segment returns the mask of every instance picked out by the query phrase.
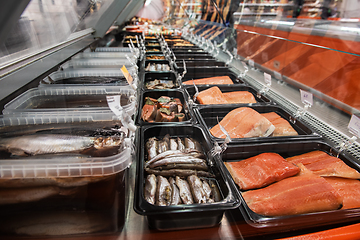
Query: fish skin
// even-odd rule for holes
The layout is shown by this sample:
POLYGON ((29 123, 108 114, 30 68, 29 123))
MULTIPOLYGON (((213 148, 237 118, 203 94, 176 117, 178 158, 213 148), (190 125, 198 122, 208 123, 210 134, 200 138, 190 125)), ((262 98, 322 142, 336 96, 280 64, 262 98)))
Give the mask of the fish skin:
POLYGON ((207 171, 209 170, 208 166, 204 163, 194 164, 179 164, 173 163, 175 164, 170 164, 163 166, 156 167, 153 169, 158 170, 165 170, 177 168, 178 169, 189 169, 203 171, 207 171))
POLYGON ((180 193, 175 181, 174 178, 170 177, 169 180, 170 186, 171 184, 172 191, 171 196, 171 200, 170 205, 177 205, 182 204, 181 198, 180 197, 180 193))
POLYGON ((192 204, 194 203, 190 188, 190 187, 187 181, 182 179, 178 176, 176 176, 176 180, 175 181, 177 186, 178 186, 181 199, 184 204, 192 204))
POLYGON ((206 197, 205 190, 204 192, 202 181, 195 175, 190 175, 192 176, 188 176, 187 180, 189 184, 193 197, 195 203, 205 203, 207 202, 206 197))
POLYGON ((151 204, 154 204, 155 206, 155 198, 157 187, 157 179, 155 175, 153 174, 151 174, 146 177, 144 192, 144 194, 145 200, 151 204))
POLYGON ((156 137, 152 137, 151 139, 150 137, 146 143, 146 147, 148 155, 148 160, 149 160, 155 157, 156 156, 157 156, 158 141, 156 137))
POLYGON ((170 150, 177 150, 178 148, 178 144, 176 140, 176 139, 171 138, 170 141, 170 150))
POLYGON ((169 145, 169 144, 166 140, 164 141, 165 140, 160 140, 159 143, 158 150, 158 154, 165 152, 169 150, 170 150, 169 145))
POLYGON ((195 149, 195 144, 191 138, 184 138, 185 146, 187 149, 195 149))
POLYGON ((215 202, 215 201, 213 197, 212 190, 210 186, 206 180, 202 180, 203 188, 203 189, 205 193, 206 200, 208 203, 212 203, 215 202))
POLYGON ((180 137, 177 137, 178 149, 179 150, 184 150, 186 148, 183 141, 180 137))
POLYGON ((222 197, 221 198, 221 194, 217 186, 217 185, 214 180, 209 180, 209 183, 211 184, 209 184, 212 191, 214 201, 217 202, 221 201, 222 197))
POLYGON ((171 194, 172 190, 170 184, 167 179, 159 175, 157 177, 156 200, 156 205, 161 206, 169 206, 170 204, 171 198, 171 194))
POLYGON ((149 165, 150 168, 154 168, 162 165, 173 164, 178 164, 176 163, 183 164, 195 164, 199 163, 200 164, 205 162, 205 160, 200 158, 197 158, 184 155, 186 156, 172 157, 164 158, 153 163, 149 165))
POLYGON ((191 150, 193 149, 186 150, 186 149, 184 150, 169 150, 161 153, 157 155, 145 163, 145 167, 146 167, 155 162, 167 157, 188 156, 191 156, 199 158, 203 158, 204 156, 202 153, 196 150, 191 150))
POLYGON ((186 177, 192 175, 196 175, 200 177, 214 178, 213 177, 215 176, 211 173, 206 171, 200 171, 188 169, 178 169, 162 170, 158 170, 147 168, 145 168, 145 172, 149 174, 162 175, 160 176, 169 177, 173 177, 177 176, 186 177))
POLYGON ((93 146, 95 138, 91 137, 76 136, 72 135, 52 134, 37 134, 35 135, 28 135, 10 138, 4 138, 0 140, 0 148, 8 151, 13 154, 22 156, 31 155, 46 154, 50 153, 73 152, 80 151, 89 148, 93 146))

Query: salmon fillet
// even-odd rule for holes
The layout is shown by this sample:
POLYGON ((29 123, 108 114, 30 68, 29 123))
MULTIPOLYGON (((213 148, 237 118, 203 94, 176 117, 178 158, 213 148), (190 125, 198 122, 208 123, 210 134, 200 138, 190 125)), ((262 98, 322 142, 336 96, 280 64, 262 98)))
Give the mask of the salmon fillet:
POLYGON ((312 173, 302 166, 300 166, 301 170, 300 174, 292 177, 286 178, 278 182, 272 184, 262 189, 252 190, 242 193, 242 195, 250 209, 258 214, 268 216, 279 216, 300 214, 323 211, 335 210, 340 208, 342 204, 342 198, 334 188, 323 178, 312 173))
POLYGON ((243 160, 236 162, 226 162, 225 164, 235 182, 242 190, 246 190, 264 187, 272 183, 297 174, 300 172, 300 169, 295 165, 286 161, 283 157, 276 153, 264 153, 259 155, 243 160))
POLYGON ((268 112, 270 113, 266 113, 260 114, 263 116, 267 118, 275 127, 275 129, 272 135, 273 136, 291 136, 298 135, 298 134, 288 121, 283 118, 276 113, 274 112, 268 112))
MULTIPOLYGON (((237 138, 260 137, 264 137, 268 136, 273 132, 275 127, 271 124, 272 123, 256 111, 251 108, 245 107, 240 107, 242 108, 237 108, 229 112, 220 122, 220 123, 225 129, 229 134, 231 138, 237 138)), ((225 134, 221 130, 219 124, 218 124, 211 128, 210 131, 212 135, 218 138, 225 138, 225 134)))
POLYGON ((220 89, 217 86, 207 89, 200 92, 199 93, 197 97, 197 101, 201 104, 226 104, 227 102, 228 101, 224 98, 223 94, 220 89))
POLYGON ((253 94, 247 91, 236 91, 232 92, 229 92, 223 93, 223 95, 229 104, 230 103, 255 103, 257 102, 253 94))
POLYGON ((343 205, 342 209, 360 208, 360 182, 359 180, 343 178, 335 177, 324 177, 325 180, 329 183, 336 189, 343 199, 343 205))
POLYGON ((319 151, 313 151, 308 153, 288 158, 286 160, 297 165, 301 162, 304 166, 315 174, 321 176, 333 176, 347 178, 356 179, 360 179, 360 173, 356 170, 352 168, 347 165, 340 159, 329 155, 325 152, 319 151))
POLYGON ((216 84, 233 84, 233 82, 229 76, 219 76, 215 77, 205 78, 191 80, 185 81, 184 80, 183 84, 188 85, 193 85, 193 83, 196 85, 216 84))

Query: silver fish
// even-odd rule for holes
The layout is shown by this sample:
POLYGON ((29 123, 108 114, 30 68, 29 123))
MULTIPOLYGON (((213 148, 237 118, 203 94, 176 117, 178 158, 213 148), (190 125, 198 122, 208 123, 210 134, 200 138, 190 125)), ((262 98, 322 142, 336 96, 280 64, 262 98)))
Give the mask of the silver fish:
POLYGON ((214 201, 212 194, 212 190, 207 181, 205 180, 202 181, 203 187, 203 189, 205 193, 206 201, 210 203, 213 203, 214 201))
POLYGON ((148 155, 148 160, 149 160, 157 156, 158 142, 157 138, 155 137, 151 138, 150 137, 146 143, 146 148, 148 155))
POLYGON ((159 145, 157 151, 158 149, 158 154, 160 154, 169 150, 170 150, 169 144, 168 141, 164 140, 160 140, 162 141, 159 141, 159 145))
POLYGON ((164 170, 177 168, 178 169, 190 169, 195 170, 208 171, 208 167, 205 163, 193 164, 178 164, 175 163, 171 164, 160 166, 153 169, 160 170, 164 170))
POLYGON ((178 186, 180 194, 181 199, 184 204, 192 204, 194 203, 193 198, 191 194, 191 191, 189 185, 187 181, 182 179, 178 176, 176 176, 176 185, 178 186))
POLYGON ((161 176, 157 176, 157 180, 156 199, 156 205, 161 206, 169 206, 170 204, 171 198, 171 194, 172 190, 170 184, 167 179, 161 176))
POLYGON ((172 156, 170 157, 164 158, 149 165, 150 168, 158 167, 159 166, 171 164, 200 164, 205 162, 205 160, 200 158, 197 158, 189 156, 172 156))
POLYGON ((191 156, 199 158, 203 158, 204 156, 202 153, 194 149, 186 149, 182 151, 180 150, 169 150, 161 153, 157 155, 145 163, 145 167, 146 167, 155 162, 162 159, 167 157, 186 156, 191 156))
POLYGON ((145 168, 145 172, 149 174, 161 175, 162 176, 166 177, 177 176, 186 177, 192 175, 196 175, 200 177, 203 177, 212 178, 215 176, 211 173, 206 171, 200 171, 189 169, 176 169, 162 170, 158 170, 147 168, 145 168))
POLYGON ((109 138, 101 138, 78 136, 71 135, 51 134, 36 134, 34 135, 28 135, 16 137, 0 139, 0 150, 5 150, 15 155, 24 156, 29 155, 33 155, 55 153, 74 152, 78 152, 89 148, 93 146, 98 149, 108 146, 117 146, 122 143, 122 139, 117 138, 113 141, 109 138))
POLYGON ((209 184, 212 190, 213 198, 215 202, 221 201, 222 197, 220 192, 215 181, 211 180, 209 182, 211 183, 209 184))
POLYGON ((202 181, 196 175, 192 175, 187 178, 194 200, 194 202, 199 203, 206 203, 206 195, 204 190, 203 187, 202 181))
POLYGON ((184 150, 186 148, 182 139, 178 137, 177 138, 178 150, 184 150))
POLYGON ((155 175, 153 174, 149 175, 148 175, 145 182, 144 194, 145 200, 152 204, 155 204, 155 197, 157 185, 157 180, 155 175))
POLYGON ((170 141, 170 150, 177 150, 178 148, 178 144, 176 140, 176 139, 171 138, 170 141))
POLYGON ((171 176, 169 179, 170 186, 171 184, 172 191, 171 196, 171 200, 170 205, 177 205, 182 203, 180 196, 180 193, 175 181, 171 176))

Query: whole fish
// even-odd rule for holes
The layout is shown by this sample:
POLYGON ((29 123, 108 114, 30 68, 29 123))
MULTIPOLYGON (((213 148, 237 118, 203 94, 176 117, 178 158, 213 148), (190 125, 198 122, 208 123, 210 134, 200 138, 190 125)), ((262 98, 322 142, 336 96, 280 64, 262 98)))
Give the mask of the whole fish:
POLYGON ((210 203, 213 203, 214 201, 211 187, 210 186, 206 180, 204 180, 202 181, 203 185, 203 188, 205 193, 206 201, 210 203))
POLYGON ((30 155, 47 154, 52 153, 73 152, 77 152, 93 147, 100 149, 104 147, 111 146, 119 146, 123 140, 119 137, 114 138, 111 137, 107 138, 100 138, 80 136, 71 135, 53 134, 35 134, 33 135, 28 135, 16 137, 0 139, 0 150, 5 150, 15 155, 23 156, 30 155))
POLYGON ((184 204, 192 204, 194 203, 193 199, 189 185, 187 181, 182 179, 178 176, 176 176, 176 185, 178 186, 181 199, 184 204))
POLYGON ((177 176, 186 177, 192 175, 196 175, 200 177, 204 177, 211 178, 215 176, 211 173, 206 171, 200 171, 189 169, 176 169, 162 170, 158 170, 147 168, 145 168, 145 172, 149 174, 151 174, 160 175, 166 177, 177 176))
POLYGON ((203 184, 201 180, 195 175, 190 175, 192 176, 188 176, 187 180, 189 184, 194 200, 195 203, 206 203, 207 201, 205 192, 203 188, 203 184))
POLYGON ((194 149, 186 149, 182 151, 178 150, 169 150, 161 153, 152 158, 148 161, 145 163, 145 167, 146 167, 155 162, 167 157, 186 156, 191 156, 199 158, 203 158, 204 156, 202 153, 194 149))
POLYGON ((176 141, 177 141, 178 146, 178 150, 184 150, 186 148, 183 141, 180 137, 177 137, 176 141))
POLYGON ((152 204, 155 204, 155 197, 157 186, 157 180, 155 175, 153 174, 149 175, 148 175, 145 182, 144 194, 145 200, 152 204))
POLYGON ((158 154, 165 152, 169 150, 170 150, 169 143, 166 138, 164 141, 164 139, 160 141, 159 140, 159 145, 157 151, 158 149, 158 154))
POLYGON ((167 179, 159 175, 158 177, 157 175, 157 179, 156 198, 156 205, 161 206, 169 206, 170 204, 171 198, 171 194, 172 190, 170 184, 167 179))
POLYGON ((175 181, 171 176, 169 179, 170 186, 171 184, 172 191, 171 196, 171 200, 170 205, 177 205, 182 203, 180 196, 180 193, 175 181))
POLYGON ((149 138, 146 143, 146 148, 148 155, 148 160, 149 160, 157 156, 158 141, 156 137, 151 137, 153 138, 149 138))
POLYGON ((215 181, 213 180, 209 180, 210 185, 212 192, 214 201, 217 202, 221 201, 222 197, 220 192, 215 181))
POLYGON ((176 140, 177 139, 171 138, 170 141, 170 150, 177 150, 178 148, 178 144, 176 140))
POLYGON ((205 163, 205 160, 200 158, 197 158, 189 156, 177 156, 175 157, 171 156, 173 157, 164 158, 149 165, 150 168, 152 168, 164 165, 173 164, 198 164, 205 163))
POLYGON ((160 170, 164 170, 177 168, 178 169, 190 169, 195 170, 208 171, 208 165, 207 167, 206 163, 190 164, 179 164, 173 163, 171 164, 165 165, 157 167, 156 167, 153 169, 160 170))

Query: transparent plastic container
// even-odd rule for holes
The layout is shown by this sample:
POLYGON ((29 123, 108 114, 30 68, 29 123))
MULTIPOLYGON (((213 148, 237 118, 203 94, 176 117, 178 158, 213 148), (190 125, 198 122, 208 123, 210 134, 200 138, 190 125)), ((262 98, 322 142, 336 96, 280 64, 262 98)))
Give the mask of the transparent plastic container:
POLYGON ((131 57, 133 57, 132 56, 131 52, 81 52, 73 57, 73 59, 84 58, 112 58, 127 59, 127 57, 125 56, 131 57))
POLYGON ((46 117, 49 115, 57 117, 70 116, 77 118, 103 118, 103 120, 107 120, 116 119, 116 115, 109 108, 106 97, 109 96, 120 95, 121 97, 120 103, 125 112, 131 116, 136 112, 136 93, 130 86, 101 86, 97 87, 93 86, 63 87, 53 86, 55 87, 37 88, 30 89, 17 97, 5 105, 3 112, 4 115, 16 115, 26 117, 46 117))
MULTIPOLYGON (((118 232, 122 230, 126 217, 128 182, 128 170, 133 160, 132 140, 133 133, 124 129, 120 121, 80 121, 68 118, 65 123, 48 123, 40 118, 34 119, 0 116, 0 127, 1 147, 0 154, 0 192, 2 201, 0 201, 0 235, 4 237, 16 235, 37 237, 42 236, 71 236, 83 234, 118 232), (108 148, 98 149, 93 146, 74 152, 64 152, 60 150, 54 153, 34 154, 27 151, 25 155, 6 147, 13 138, 12 144, 19 144, 21 150, 23 146, 18 138, 30 137, 30 141, 36 141, 40 135, 48 137, 48 142, 56 149, 64 149, 57 145, 57 139, 64 135, 74 138, 80 137, 87 138, 111 137, 123 130, 122 141, 118 146, 108 148)), ((72 145, 78 145, 75 141, 72 145)), ((42 148, 42 144, 37 144, 42 148)))
POLYGON ((63 64, 60 68, 64 70, 71 69, 93 68, 111 68, 120 69, 124 64, 128 70, 134 70, 130 63, 127 59, 102 59, 82 58, 80 59, 76 59, 70 60, 63 64))

